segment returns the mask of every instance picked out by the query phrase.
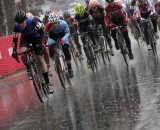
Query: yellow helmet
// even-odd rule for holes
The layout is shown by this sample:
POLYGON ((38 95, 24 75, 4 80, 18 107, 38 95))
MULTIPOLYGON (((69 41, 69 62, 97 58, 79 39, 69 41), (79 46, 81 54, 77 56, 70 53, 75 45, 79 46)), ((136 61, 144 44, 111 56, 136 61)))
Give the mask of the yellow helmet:
POLYGON ((85 10, 83 5, 79 3, 76 5, 75 12, 76 10, 76 14, 80 14, 84 13, 85 10))

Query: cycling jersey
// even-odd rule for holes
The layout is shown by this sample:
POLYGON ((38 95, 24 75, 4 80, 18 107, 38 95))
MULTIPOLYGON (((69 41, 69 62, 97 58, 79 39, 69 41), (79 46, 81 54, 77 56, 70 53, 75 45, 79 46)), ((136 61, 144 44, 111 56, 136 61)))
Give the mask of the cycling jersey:
POLYGON ((160 15, 160 3, 159 2, 155 2, 154 6, 158 15, 160 15))
POLYGON ((89 12, 85 11, 83 16, 81 18, 80 15, 76 14, 75 17, 76 21, 77 20, 79 26, 79 30, 83 32, 86 31, 86 30, 90 24, 91 26, 93 22, 93 19, 91 15, 90 16, 89 12))
POLYGON ((127 13, 128 18, 132 19, 132 17, 136 8, 136 7, 131 5, 127 5, 125 8, 125 10, 127 13))
POLYGON ((152 5, 150 0, 146 0, 148 1, 145 1, 142 3, 137 2, 136 5, 137 3, 135 12, 137 15, 138 18, 139 16, 139 14, 146 13, 148 13, 150 10, 152 15, 153 14, 155 13, 155 10, 153 6, 152 5))
POLYGON ((114 7, 112 7, 108 5, 105 7, 106 14, 105 18, 105 22, 108 27, 109 23, 109 22, 113 23, 117 25, 121 25, 125 22, 127 22, 127 17, 126 13, 123 8, 123 7, 120 3, 116 2, 115 1, 113 6, 114 7))
POLYGON ((19 33, 21 33, 21 38, 22 36, 24 40, 28 42, 33 41, 35 39, 41 39, 41 41, 43 37, 42 33, 43 35, 43 28, 44 28, 43 24, 39 22, 32 18, 28 18, 26 21, 27 25, 25 29, 22 30, 19 26, 18 23, 16 23, 13 31, 13 42, 17 43, 15 42, 17 42, 18 34, 19 33))
POLYGON ((75 26, 75 21, 73 17, 70 17, 68 22, 66 21, 69 27, 70 31, 71 34, 75 33, 77 30, 75 26))
POLYGON ((69 32, 69 28, 67 23, 63 20, 59 20, 58 23, 58 27, 52 27, 52 24, 51 23, 47 23, 45 29, 46 32, 50 31, 49 32, 49 39, 48 40, 49 44, 55 43, 56 40, 64 38, 67 44, 69 44, 69 42, 68 38, 70 34, 69 32))
POLYGON ((97 9, 98 10, 94 11, 91 9, 89 9, 89 13, 91 14, 93 18, 97 25, 98 24, 104 23, 104 16, 105 12, 104 14, 104 9, 101 5, 97 5, 97 9))

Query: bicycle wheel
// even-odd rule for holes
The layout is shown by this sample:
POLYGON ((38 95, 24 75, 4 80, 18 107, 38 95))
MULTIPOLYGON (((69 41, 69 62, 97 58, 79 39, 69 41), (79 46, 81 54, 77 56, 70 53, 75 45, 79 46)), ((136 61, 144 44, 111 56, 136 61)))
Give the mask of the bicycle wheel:
POLYGON ((73 47, 73 43, 70 43, 70 51, 73 59, 77 67, 78 66, 77 55, 76 57, 77 53, 74 46, 73 47))
POLYGON ((88 44, 88 48, 90 57, 90 60, 91 64, 94 66, 93 69, 95 66, 96 70, 98 70, 97 63, 96 55, 93 49, 93 48, 89 42, 88 44))
POLYGON ((153 31, 149 31, 149 38, 151 42, 151 45, 154 56, 157 55, 156 41, 153 31))
POLYGON ((137 42, 138 43, 138 47, 140 47, 139 37, 137 28, 134 28, 134 38, 137 42))
POLYGON ((71 85, 71 82, 69 76, 68 67, 66 62, 65 57, 66 56, 62 55, 62 61, 61 65, 65 66, 63 67, 63 71, 67 80, 70 85, 71 85))
POLYGON ((107 55, 109 63, 110 63, 110 58, 108 53, 106 41, 104 37, 102 35, 99 39, 100 44, 101 48, 101 54, 103 61, 103 62, 106 66, 106 61, 105 58, 106 60, 106 55, 107 55))
POLYGON ((122 32, 118 32, 117 35, 118 43, 120 47, 120 49, 124 59, 127 66, 129 65, 129 61, 128 50, 126 46, 125 42, 121 33, 122 32))
POLYGON ((63 88, 66 89, 65 82, 65 77, 64 72, 61 65, 60 60, 57 56, 55 59, 55 68, 58 75, 60 81, 63 88))
POLYGON ((38 73, 41 72, 38 70, 40 70, 37 62, 37 66, 34 62, 34 64, 31 64, 30 70, 32 78, 32 81, 35 89, 38 96, 38 97, 42 103, 46 101, 46 96, 44 96, 48 94, 47 93, 45 90, 47 90, 45 88, 46 86, 44 81, 39 78, 40 77, 42 76, 38 73))

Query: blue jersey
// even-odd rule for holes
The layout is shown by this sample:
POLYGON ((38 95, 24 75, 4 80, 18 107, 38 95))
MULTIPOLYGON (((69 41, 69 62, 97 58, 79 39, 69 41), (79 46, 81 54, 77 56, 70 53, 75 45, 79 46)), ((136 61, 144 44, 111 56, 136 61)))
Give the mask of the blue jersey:
POLYGON ((37 38, 41 37, 40 36, 40 33, 36 30, 35 29, 36 24, 34 20, 31 18, 29 18, 26 20, 27 24, 26 28, 22 30, 19 26, 17 22, 15 25, 14 32, 19 33, 21 33, 23 38, 25 38, 27 41, 27 39, 30 40, 37 38))
POLYGON ((64 38, 67 44, 68 42, 69 44, 69 40, 68 39, 70 34, 69 30, 69 26, 68 25, 65 21, 61 20, 59 20, 58 23, 58 27, 52 27, 52 24, 50 23, 49 22, 46 26, 46 30, 45 28, 46 32, 48 29, 49 33, 49 38, 54 40, 57 41, 55 40, 60 39, 64 38))

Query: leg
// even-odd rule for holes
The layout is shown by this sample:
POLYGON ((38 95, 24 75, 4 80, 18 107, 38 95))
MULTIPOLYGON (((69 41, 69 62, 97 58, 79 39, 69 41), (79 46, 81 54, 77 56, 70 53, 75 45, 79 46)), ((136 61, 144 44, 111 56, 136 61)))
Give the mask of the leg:
POLYGON ((131 44, 131 43, 128 33, 128 29, 127 31, 123 31, 123 33, 122 31, 123 37, 125 40, 127 48, 128 48, 129 54, 130 59, 134 59, 134 57, 132 53, 131 44))
POLYGON ((72 78, 74 76, 73 73, 72 67, 71 64, 71 55, 69 49, 69 45, 68 44, 64 44, 62 47, 63 52, 65 56, 66 61, 69 73, 69 77, 72 78))
POLYGON ((116 30, 112 30, 111 33, 113 39, 115 43, 115 47, 118 51, 119 49, 119 47, 118 42, 116 36, 116 30))
MULTIPOLYGON (((21 59, 23 63, 26 67, 28 75, 28 77, 31 81, 32 77, 29 70, 30 68, 30 64, 29 66, 27 54, 22 54, 21 57, 21 59)), ((20 52, 22 52, 27 51, 28 47, 27 41, 26 43, 22 37, 20 39, 20 52)))

